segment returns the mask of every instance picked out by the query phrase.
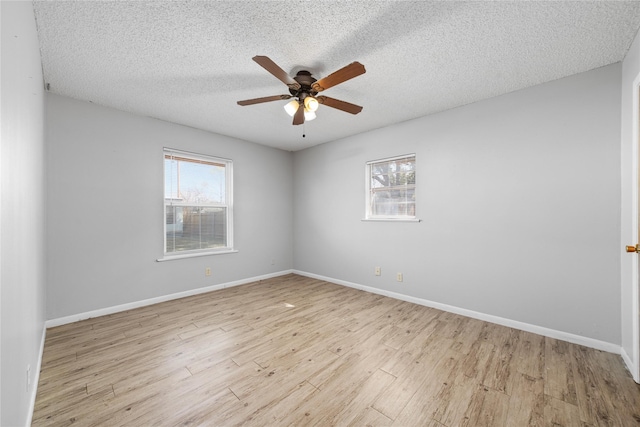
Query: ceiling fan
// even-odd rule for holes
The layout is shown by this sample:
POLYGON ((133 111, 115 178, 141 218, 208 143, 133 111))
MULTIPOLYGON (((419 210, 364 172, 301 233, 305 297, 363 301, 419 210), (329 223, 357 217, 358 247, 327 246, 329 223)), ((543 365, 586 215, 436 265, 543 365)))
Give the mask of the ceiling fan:
POLYGON ((274 76, 288 86, 290 94, 277 95, 238 101, 237 103, 242 106, 281 100, 294 99, 285 105, 285 109, 289 115, 293 116, 293 125, 300 125, 315 118, 315 112, 320 104, 353 114, 358 114, 363 107, 323 95, 317 96, 318 93, 365 73, 365 67, 357 61, 350 64, 319 80, 313 77, 309 71, 303 70, 299 71, 295 77, 291 77, 267 56, 256 56, 252 59, 274 76))

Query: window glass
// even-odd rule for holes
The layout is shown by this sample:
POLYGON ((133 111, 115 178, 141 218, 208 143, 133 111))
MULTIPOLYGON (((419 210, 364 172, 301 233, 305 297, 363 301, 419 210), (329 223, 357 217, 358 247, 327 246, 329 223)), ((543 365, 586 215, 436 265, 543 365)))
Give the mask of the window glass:
POLYGON ((416 207, 415 194, 416 187, 415 154, 368 162, 366 166, 367 177, 366 214, 366 219, 404 219, 416 217, 416 207))
POLYGON ((232 248, 231 215, 231 190, 232 162, 228 160, 165 149, 164 162, 165 254, 227 250, 232 248))

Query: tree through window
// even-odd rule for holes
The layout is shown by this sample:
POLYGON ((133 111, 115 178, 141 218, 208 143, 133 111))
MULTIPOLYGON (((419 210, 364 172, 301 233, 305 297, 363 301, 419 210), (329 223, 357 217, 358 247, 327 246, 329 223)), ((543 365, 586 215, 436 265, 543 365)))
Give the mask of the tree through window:
POLYGON ((415 206, 415 193, 416 187, 415 172, 415 154, 367 162, 367 195, 366 219, 412 219, 416 217, 415 206))

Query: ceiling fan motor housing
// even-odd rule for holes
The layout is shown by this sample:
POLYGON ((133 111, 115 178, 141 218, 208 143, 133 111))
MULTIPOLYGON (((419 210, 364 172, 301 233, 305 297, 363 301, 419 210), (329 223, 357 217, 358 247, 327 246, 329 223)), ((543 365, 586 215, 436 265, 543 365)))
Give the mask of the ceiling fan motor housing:
POLYGON ((297 74, 293 79, 300 84, 300 88, 298 89, 289 88, 290 93, 301 101, 308 96, 317 96, 317 91, 312 90, 312 85, 318 80, 311 76, 311 72, 304 70, 300 70, 297 74))

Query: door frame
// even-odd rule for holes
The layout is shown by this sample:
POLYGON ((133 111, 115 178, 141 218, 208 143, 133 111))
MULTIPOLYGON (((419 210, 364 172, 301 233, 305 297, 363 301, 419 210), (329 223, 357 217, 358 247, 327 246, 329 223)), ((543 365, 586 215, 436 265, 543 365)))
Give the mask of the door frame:
MULTIPOLYGON (((632 167, 631 171, 632 175, 631 198, 631 236, 627 236, 626 239, 631 238, 630 243, 622 243, 625 244, 636 244, 640 243, 639 228, 639 194, 640 167, 639 163, 640 149, 640 72, 634 80, 632 87, 633 93, 632 126, 632 167)), ((626 354, 623 346, 622 350, 622 355, 635 381, 640 383, 640 298, 639 287, 640 283, 639 268, 639 259, 640 255, 634 255, 631 260, 631 311, 632 355, 626 354)), ((622 299, 621 304, 624 304, 625 295, 622 295, 622 299)))

